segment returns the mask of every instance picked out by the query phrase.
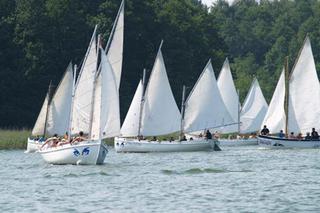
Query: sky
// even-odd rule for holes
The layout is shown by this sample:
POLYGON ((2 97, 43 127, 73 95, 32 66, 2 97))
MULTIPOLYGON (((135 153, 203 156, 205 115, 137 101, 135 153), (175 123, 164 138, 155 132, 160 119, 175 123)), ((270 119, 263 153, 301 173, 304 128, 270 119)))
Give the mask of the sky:
MULTIPOLYGON (((214 1, 215 3, 215 0, 202 0, 202 3, 206 4, 207 6, 211 6, 214 1)), ((226 0, 230 3, 231 3, 235 0, 226 0)))

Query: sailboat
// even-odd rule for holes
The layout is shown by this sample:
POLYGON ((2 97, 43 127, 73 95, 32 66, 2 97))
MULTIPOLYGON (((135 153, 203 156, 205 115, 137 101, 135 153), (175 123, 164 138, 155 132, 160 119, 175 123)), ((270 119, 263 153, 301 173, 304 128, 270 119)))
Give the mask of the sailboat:
MULTIPOLYGON (((153 67, 146 90, 144 92, 144 85, 145 77, 140 81, 125 119, 121 129, 121 137, 116 137, 114 143, 116 152, 168 152, 191 151, 211 150, 215 144, 213 140, 201 140, 178 141, 174 140, 154 141, 149 141, 143 138, 146 136, 164 135, 172 133, 179 132, 186 123, 181 121, 183 121, 180 113, 172 93, 167 75, 165 66, 161 50, 162 42, 161 42, 153 67)), ((194 118, 184 118, 188 121, 194 118)), ((190 114, 186 110, 186 114, 190 114)), ((198 120, 197 118, 194 122, 198 120)))
POLYGON ((74 135, 81 131, 88 135, 87 140, 74 144, 68 143, 58 146, 50 147, 44 146, 39 151, 45 161, 54 164, 102 164, 108 151, 102 140, 102 139, 115 136, 120 134, 120 124, 119 101, 118 89, 113 70, 106 53, 102 48, 99 48, 101 57, 100 65, 98 70, 98 56, 96 40, 96 34, 97 26, 96 26, 83 63, 81 69, 77 82, 74 88, 73 95, 70 120, 70 135, 74 135))
POLYGON ((241 109, 238 92, 237 91, 233 80, 228 58, 226 58, 223 65, 218 77, 217 82, 218 88, 220 92, 221 96, 222 99, 232 119, 234 124, 222 127, 218 130, 219 132, 224 134, 231 133, 239 132, 240 130, 240 109, 241 109))
POLYGON ((55 134, 59 135, 63 135, 68 129, 71 103, 73 76, 72 64, 70 63, 65 72, 64 75, 55 92, 52 96, 52 86, 50 82, 49 88, 44 101, 36 122, 32 131, 33 138, 28 138, 27 148, 26 153, 34 152, 38 150, 43 144, 46 136, 51 136, 55 134))
MULTIPOLYGON (((246 98, 242 110, 239 98, 239 94, 236 90, 233 80, 228 59, 226 59, 219 75, 217 83, 223 100, 227 109, 231 116, 233 120, 234 124, 222 127, 218 131, 225 134, 230 133, 244 134, 258 131, 260 128, 261 117, 264 116, 267 106, 267 104, 265 100, 259 85, 257 79, 254 79, 250 89, 246 98)), ((257 145, 258 143, 258 138, 237 138, 235 139, 218 139, 221 146, 234 146, 257 145)))
MULTIPOLYGON (((300 133, 304 135, 312 129, 320 126, 320 122, 319 118, 320 114, 319 108, 320 104, 320 86, 317 74, 310 40, 308 36, 306 36, 303 46, 300 50, 299 55, 296 60, 290 76, 288 73, 288 58, 284 70, 283 70, 272 98, 270 105, 271 106, 264 120, 263 125, 269 126, 271 134, 277 133, 281 130, 285 131, 287 136, 289 132, 300 133)), ((271 148, 320 148, 320 140, 304 140, 281 138, 269 136, 263 136, 261 135, 258 137, 259 141, 259 145, 271 148)))
POLYGON ((230 140, 228 139, 223 139, 219 140, 221 146, 257 145, 258 145, 258 138, 254 135, 259 131, 264 117, 268 109, 268 105, 263 95, 262 91, 256 78, 254 78, 249 91, 246 97, 242 107, 239 111, 239 120, 240 118, 239 126, 239 130, 238 134, 250 134, 249 138, 239 138, 230 140))
POLYGON ((71 108, 69 130, 69 137, 76 134, 81 131, 88 135, 87 140, 75 144, 67 143, 54 147, 43 147, 40 152, 45 161, 54 164, 103 164, 108 151, 102 140, 106 138, 116 137, 120 134, 119 90, 120 84, 123 55, 124 12, 124 1, 122 1, 115 20, 105 49, 102 49, 99 36, 97 41, 96 37, 97 25, 95 28, 76 84, 74 83, 71 108), (98 67, 98 59, 100 51, 100 64, 98 67))
POLYGON ((252 81, 251 87, 243 104, 240 115, 240 133, 244 134, 255 133, 260 130, 260 128, 268 108, 268 105, 264 97, 261 89, 258 82, 257 78, 254 78, 253 83, 252 81))

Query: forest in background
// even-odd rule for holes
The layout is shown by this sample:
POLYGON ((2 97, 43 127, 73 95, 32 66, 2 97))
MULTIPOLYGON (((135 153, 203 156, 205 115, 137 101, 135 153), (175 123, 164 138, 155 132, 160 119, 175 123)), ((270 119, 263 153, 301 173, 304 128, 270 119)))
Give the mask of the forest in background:
MULTIPOLYGON (((242 102, 250 86, 253 76, 257 77, 268 102, 271 98, 286 56, 289 56, 291 68, 306 35, 310 36, 317 69, 320 70, 320 3, 316 0, 262 0, 258 3, 254 0, 239 0, 230 5, 224 0, 219 0, 210 7, 203 5, 200 0, 125 0, 125 9, 124 61, 120 91, 121 118, 124 118, 144 68, 150 73, 160 41, 165 40, 162 49, 170 83, 179 106, 181 99, 182 85, 187 85, 191 89, 209 58, 211 58, 214 70, 217 78, 225 58, 229 59, 236 86, 240 91, 242 102)), ((80 64, 85 53, 95 24, 100 25, 98 30, 106 42, 111 29, 121 0, 0 0, 0 128, 32 128, 38 114, 48 88, 50 80, 54 85, 58 84, 69 62, 80 64)))

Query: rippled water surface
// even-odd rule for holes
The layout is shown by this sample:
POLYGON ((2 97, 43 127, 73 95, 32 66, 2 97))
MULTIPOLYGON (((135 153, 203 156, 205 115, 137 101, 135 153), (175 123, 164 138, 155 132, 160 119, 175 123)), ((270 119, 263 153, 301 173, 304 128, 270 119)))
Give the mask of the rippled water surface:
POLYGON ((307 212, 320 212, 320 150, 314 149, 306 150, 271 150, 261 149, 257 146, 247 146, 249 147, 226 148, 221 152, 163 153, 133 154, 118 154, 111 148, 103 166, 74 166, 70 165, 60 166, 46 164, 38 154, 25 154, 21 151, 0 151, 0 212, 307 212))

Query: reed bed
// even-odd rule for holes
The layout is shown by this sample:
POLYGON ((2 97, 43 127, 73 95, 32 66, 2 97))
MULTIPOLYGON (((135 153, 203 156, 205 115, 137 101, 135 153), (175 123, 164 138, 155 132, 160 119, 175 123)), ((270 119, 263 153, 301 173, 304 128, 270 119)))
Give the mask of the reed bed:
POLYGON ((31 133, 30 130, 8 130, 0 129, 0 150, 7 149, 26 149, 27 144, 27 140, 28 136, 30 136, 31 133))

